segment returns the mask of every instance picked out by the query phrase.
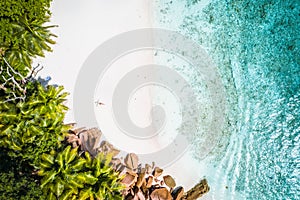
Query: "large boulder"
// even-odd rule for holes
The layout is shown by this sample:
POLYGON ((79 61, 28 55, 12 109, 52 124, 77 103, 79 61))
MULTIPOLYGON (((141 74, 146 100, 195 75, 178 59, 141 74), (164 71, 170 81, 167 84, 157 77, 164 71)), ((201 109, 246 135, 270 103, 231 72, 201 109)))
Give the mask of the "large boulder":
POLYGON ((79 133, 79 135, 81 146, 81 150, 89 152, 94 158, 96 156, 98 152, 97 153, 97 148, 98 148, 100 144, 100 140, 102 135, 102 132, 97 128, 93 128, 91 129, 85 130, 79 133))
POLYGON ((179 186, 180 187, 177 187, 173 190, 171 194, 173 198, 173 200, 181 200, 184 194, 184 190, 183 187, 179 186))
POLYGON ((163 188, 159 188, 154 190, 153 190, 151 194, 150 193, 151 200, 172 200, 172 197, 169 191, 167 190, 169 189, 163 188))
POLYGON ((124 160, 125 165, 130 169, 132 170, 137 169, 138 165, 138 162, 139 160, 137 155, 133 153, 129 153, 129 155, 128 153, 124 160))
POLYGON ((175 188, 176 184, 174 179, 169 175, 167 175, 163 177, 163 179, 166 185, 170 188, 175 188))
POLYGON ((206 179, 203 179, 185 194, 183 199, 186 200, 193 200, 197 199, 202 196, 210 190, 210 188, 209 187, 206 179))

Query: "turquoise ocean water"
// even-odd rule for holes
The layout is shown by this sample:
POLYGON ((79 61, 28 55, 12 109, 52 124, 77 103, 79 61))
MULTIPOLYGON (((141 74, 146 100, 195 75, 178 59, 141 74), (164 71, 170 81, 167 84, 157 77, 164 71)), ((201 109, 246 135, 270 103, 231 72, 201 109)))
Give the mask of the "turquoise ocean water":
MULTIPOLYGON (((255 1, 247 0, 184 0, 180 1, 171 0, 167 1, 156 1, 155 26, 178 31, 202 45, 215 63, 222 78, 227 100, 226 125, 218 148, 209 155, 210 159, 198 160, 209 166, 212 172, 206 175, 211 187, 211 197, 215 199, 266 199, 270 200, 289 199, 300 199, 300 25, 300 2, 296 0, 259 0, 255 1)), ((195 158, 197 160, 197 142, 193 142, 195 158)))

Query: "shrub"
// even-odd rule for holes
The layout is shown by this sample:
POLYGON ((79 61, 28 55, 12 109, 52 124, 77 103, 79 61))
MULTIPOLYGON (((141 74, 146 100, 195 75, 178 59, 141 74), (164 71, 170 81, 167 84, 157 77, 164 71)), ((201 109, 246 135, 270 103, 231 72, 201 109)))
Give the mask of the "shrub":
POLYGON ((80 157, 77 152, 78 148, 71 149, 71 146, 67 146, 63 151, 57 152, 53 152, 50 154, 43 154, 41 163, 40 164, 40 168, 39 175, 44 177, 41 182, 41 186, 46 195, 51 199, 56 199, 58 198, 63 200, 70 199, 101 199, 105 200, 116 199, 122 199, 121 189, 125 189, 120 182, 121 179, 118 173, 114 171, 112 167, 109 164, 111 160, 112 156, 106 156, 100 152, 93 160, 87 151, 84 157, 80 157))
POLYGON ((64 104, 67 93, 63 92, 63 87, 46 86, 32 78, 36 71, 31 65, 33 57, 44 56, 44 51, 51 51, 50 45, 56 43, 52 40, 53 34, 48 30, 54 26, 44 26, 49 21, 50 15, 49 7, 51 0, 5 0, 0 2, 0 156, 1 160, 0 169, 0 198, 7 199, 42 199, 46 197, 50 199, 85 199, 89 198, 110 199, 122 199, 121 191, 124 187, 120 182, 120 177, 109 164, 111 157, 100 154, 93 160, 87 152, 82 158, 78 154, 77 149, 71 149, 70 145, 64 148, 61 142, 70 127, 63 123, 64 118, 67 108, 64 104), (36 167, 40 169, 39 174, 43 179, 34 174, 36 167))
POLYGON ((21 160, 12 159, 7 153, 5 149, 0 148, 0 159, 2 163, 0 166, 0 199, 13 200, 17 199, 19 200, 38 199, 42 200, 46 198, 45 197, 39 185, 39 176, 32 174, 32 167, 25 162, 21 160), (5 161, 5 164, 2 162, 5 161))
POLYGON ((46 87, 42 86, 38 81, 33 81, 27 83, 26 97, 24 101, 6 101, 0 96, 0 146, 9 149, 9 155, 21 159, 28 160, 32 165, 37 165, 39 158, 42 154, 58 147, 69 127, 63 124, 65 113, 67 107, 63 104, 68 93, 63 92, 63 86, 55 87, 50 85, 46 87))
MULTIPOLYGON (((54 44, 55 42, 51 39, 53 35, 48 29, 54 26, 44 26, 45 23, 49 21, 50 15, 49 9, 51 0, 6 0, 0 2, 0 54, 2 54, 12 66, 16 70, 24 76, 27 75, 31 68, 31 61, 33 57, 40 56, 44 56, 43 51, 51 51, 49 44, 54 44)), ((4 65, 3 61, 0 56, 1 65, 4 65)))

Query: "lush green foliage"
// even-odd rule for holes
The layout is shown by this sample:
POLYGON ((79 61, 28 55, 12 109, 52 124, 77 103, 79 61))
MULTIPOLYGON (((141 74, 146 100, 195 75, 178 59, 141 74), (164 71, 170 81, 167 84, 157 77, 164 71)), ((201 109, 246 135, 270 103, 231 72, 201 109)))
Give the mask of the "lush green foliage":
POLYGON ((24 17, 28 19, 30 22, 36 20, 43 22, 45 17, 45 15, 49 15, 50 13, 49 9, 51 0, 25 0, 27 1, 21 0, 6 0, 0 2, 0 17, 2 17, 10 20, 11 21, 18 21, 19 19, 24 17))
POLYGON ((32 178, 27 176, 23 176, 16 174, 12 172, 0 172, 0 199, 10 200, 14 200, 18 199, 18 200, 39 199, 44 199, 42 191, 39 186, 38 182, 37 182, 32 178))
POLYGON ((70 127, 63 123, 64 118, 67 108, 64 104, 67 93, 63 92, 63 87, 46 86, 34 79, 35 70, 31 65, 33 57, 44 56, 44 51, 51 51, 50 45, 55 43, 52 39, 53 35, 49 29, 54 26, 45 26, 50 17, 49 9, 51 0, 0 0, 0 7, 0 199, 48 199, 92 199, 96 198, 103 199, 122 199, 121 192, 123 186, 120 182, 120 177, 109 165, 111 157, 100 154, 93 160, 87 152, 84 157, 80 157, 76 149, 71 150, 70 146, 65 147, 61 142, 64 138, 65 134, 70 127), (39 177, 35 172, 39 167, 39 177))
POLYGON ((78 155, 77 148, 71 149, 71 146, 67 146, 63 151, 57 153, 53 152, 50 154, 43 154, 41 163, 40 164, 41 168, 38 174, 44 177, 41 182, 41 185, 50 200, 58 198, 62 200, 71 199, 78 199, 82 200, 87 199, 96 199, 96 198, 104 200, 118 199, 122 199, 121 191, 124 187, 120 182, 119 174, 115 172, 109 164, 111 160, 111 156, 106 156, 103 154, 99 153, 96 158, 92 159, 89 153, 85 152, 85 156, 81 157, 78 155))
POLYGON ((10 200, 21 199, 19 200, 37 199, 41 199, 39 200, 45 199, 42 190, 39 185, 39 176, 32 174, 33 168, 26 163, 21 160, 13 159, 8 155, 6 150, 0 147, 0 158, 1 162, 0 169, 0 199, 10 200), (5 160, 5 165, 4 163, 5 160))
POLYGON ((37 81, 34 81, 27 84, 26 96, 25 101, 18 101, 20 102, 11 101, 5 102, 0 100, 0 146, 12 150, 8 153, 14 157, 18 157, 29 161, 33 164, 36 165, 40 156, 46 152, 50 152, 51 149, 56 148, 64 138, 64 134, 69 128, 69 126, 64 125, 63 121, 67 107, 63 104, 68 93, 62 93, 63 87, 46 86, 46 88, 37 81))
MULTIPOLYGON (((31 68, 31 59, 36 56, 44 56, 43 50, 51 51, 49 44, 53 44, 55 42, 50 38, 54 35, 48 30, 53 26, 44 26, 45 23, 49 21, 50 12, 49 9, 51 0, 5 0, 0 2, 0 53, 4 56, 14 69, 21 73, 25 77, 31 68)), ((3 61, 0 57, 1 65, 3 65, 3 61)))

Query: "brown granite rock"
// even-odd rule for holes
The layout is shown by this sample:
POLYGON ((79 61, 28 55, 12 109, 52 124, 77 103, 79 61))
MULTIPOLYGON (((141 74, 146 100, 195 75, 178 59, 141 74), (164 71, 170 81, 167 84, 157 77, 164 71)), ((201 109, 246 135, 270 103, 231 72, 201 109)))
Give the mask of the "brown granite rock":
POLYGON ((173 198, 173 200, 181 200, 184 194, 184 190, 183 187, 179 186, 180 187, 177 187, 173 190, 171 194, 173 198))
POLYGON ((125 165, 130 169, 136 169, 138 166, 138 162, 139 160, 137 155, 133 153, 129 153, 129 155, 128 153, 124 160, 125 165))
POLYGON ((98 149, 98 152, 104 152, 106 154, 110 154, 114 157, 118 155, 120 152, 120 150, 116 149, 113 145, 106 141, 102 141, 98 149))
POLYGON ((121 182, 127 187, 129 187, 133 185, 136 181, 137 177, 137 175, 135 175, 129 172, 126 172, 125 176, 122 180, 121 182))
POLYGON ((97 149, 99 145, 100 141, 100 140, 102 133, 98 128, 93 128, 91 129, 85 130, 81 132, 80 132, 79 136, 81 143, 81 150, 86 151, 88 151, 94 158, 97 154, 97 149))
POLYGON ((120 164, 116 166, 116 171, 120 173, 120 174, 124 174, 124 172, 126 168, 121 162, 120 164))
POLYGON ((68 134, 66 137, 67 142, 73 145, 71 146, 74 148, 75 148, 80 145, 81 145, 81 142, 78 136, 74 134, 68 134))
POLYGON ((141 191, 142 191, 146 199, 150 198, 149 197, 149 190, 146 186, 146 183, 144 182, 141 187, 141 191))
POLYGON ((70 130, 68 131, 74 134, 77 135, 83 131, 87 129, 84 127, 80 127, 82 128, 72 129, 74 130, 70 130))
POLYGON ((156 178, 162 174, 163 173, 163 169, 159 168, 160 167, 155 167, 152 174, 154 174, 152 175, 156 178))
MULTIPOLYGON (((81 146, 81 141, 79 137, 79 134, 84 131, 86 131, 86 128, 82 127, 83 128, 71 129, 73 130, 68 130, 68 134, 66 136, 66 141, 71 144, 72 144, 72 147, 75 148, 78 146, 81 146)), ((72 123, 70 124, 66 124, 72 126, 72 128, 75 124, 76 123, 72 123)))
POLYGON ((151 174, 151 173, 153 169, 151 166, 152 165, 147 164, 146 163, 145 168, 147 174, 151 174))
POLYGON ((160 188, 156 189, 150 194, 151 200, 172 200, 172 197, 169 191, 167 190, 169 189, 163 188, 160 188))
POLYGON ((202 196, 209 191, 210 188, 209 187, 206 179, 204 179, 202 180, 186 193, 183 198, 185 200, 193 200, 197 199, 202 196))
POLYGON ((132 189, 133 193, 134 193, 134 195, 138 193, 140 190, 138 187, 134 186, 132 189))
POLYGON ((146 200, 146 198, 142 191, 140 191, 134 196, 137 197, 137 200, 146 200))
POLYGON ((127 188, 122 191, 122 195, 125 200, 193 200, 197 199, 209 191, 209 187, 207 183, 206 179, 201 180, 200 182, 187 192, 185 194, 183 187, 176 187, 176 182, 169 174, 162 177, 163 169, 156 167, 154 162, 152 162, 152 166, 146 163, 145 168, 142 167, 142 163, 138 163, 139 161, 138 157, 135 153, 130 153, 126 155, 125 159, 116 157, 120 151, 115 149, 113 145, 106 141, 102 141, 100 145, 100 139, 102 134, 100 130, 96 128, 89 129, 81 128, 80 129, 70 130, 65 141, 73 145, 73 147, 77 146, 81 146, 81 150, 80 154, 85 151, 89 152, 94 157, 100 152, 113 155, 110 164, 114 170, 118 172, 123 177, 122 182, 127 188))
POLYGON ((145 172, 140 172, 142 173, 138 173, 138 176, 136 184, 137 187, 141 187, 143 183, 143 182, 147 181, 145 179, 145 174, 146 176, 145 172))
POLYGON ((122 165, 123 165, 120 159, 118 158, 112 158, 111 162, 110 163, 110 164, 115 171, 119 171, 118 170, 121 166, 122 165))
POLYGON ((174 188, 176 186, 176 182, 175 181, 170 175, 167 175, 163 177, 163 179, 166 185, 170 188, 174 188))
POLYGON ((113 157, 111 161, 111 164, 116 165, 122 164, 120 163, 122 162, 121 159, 113 157))
POLYGON ((147 182, 146 187, 149 188, 152 186, 153 181, 154 177, 153 176, 150 176, 147 178, 147 182))

